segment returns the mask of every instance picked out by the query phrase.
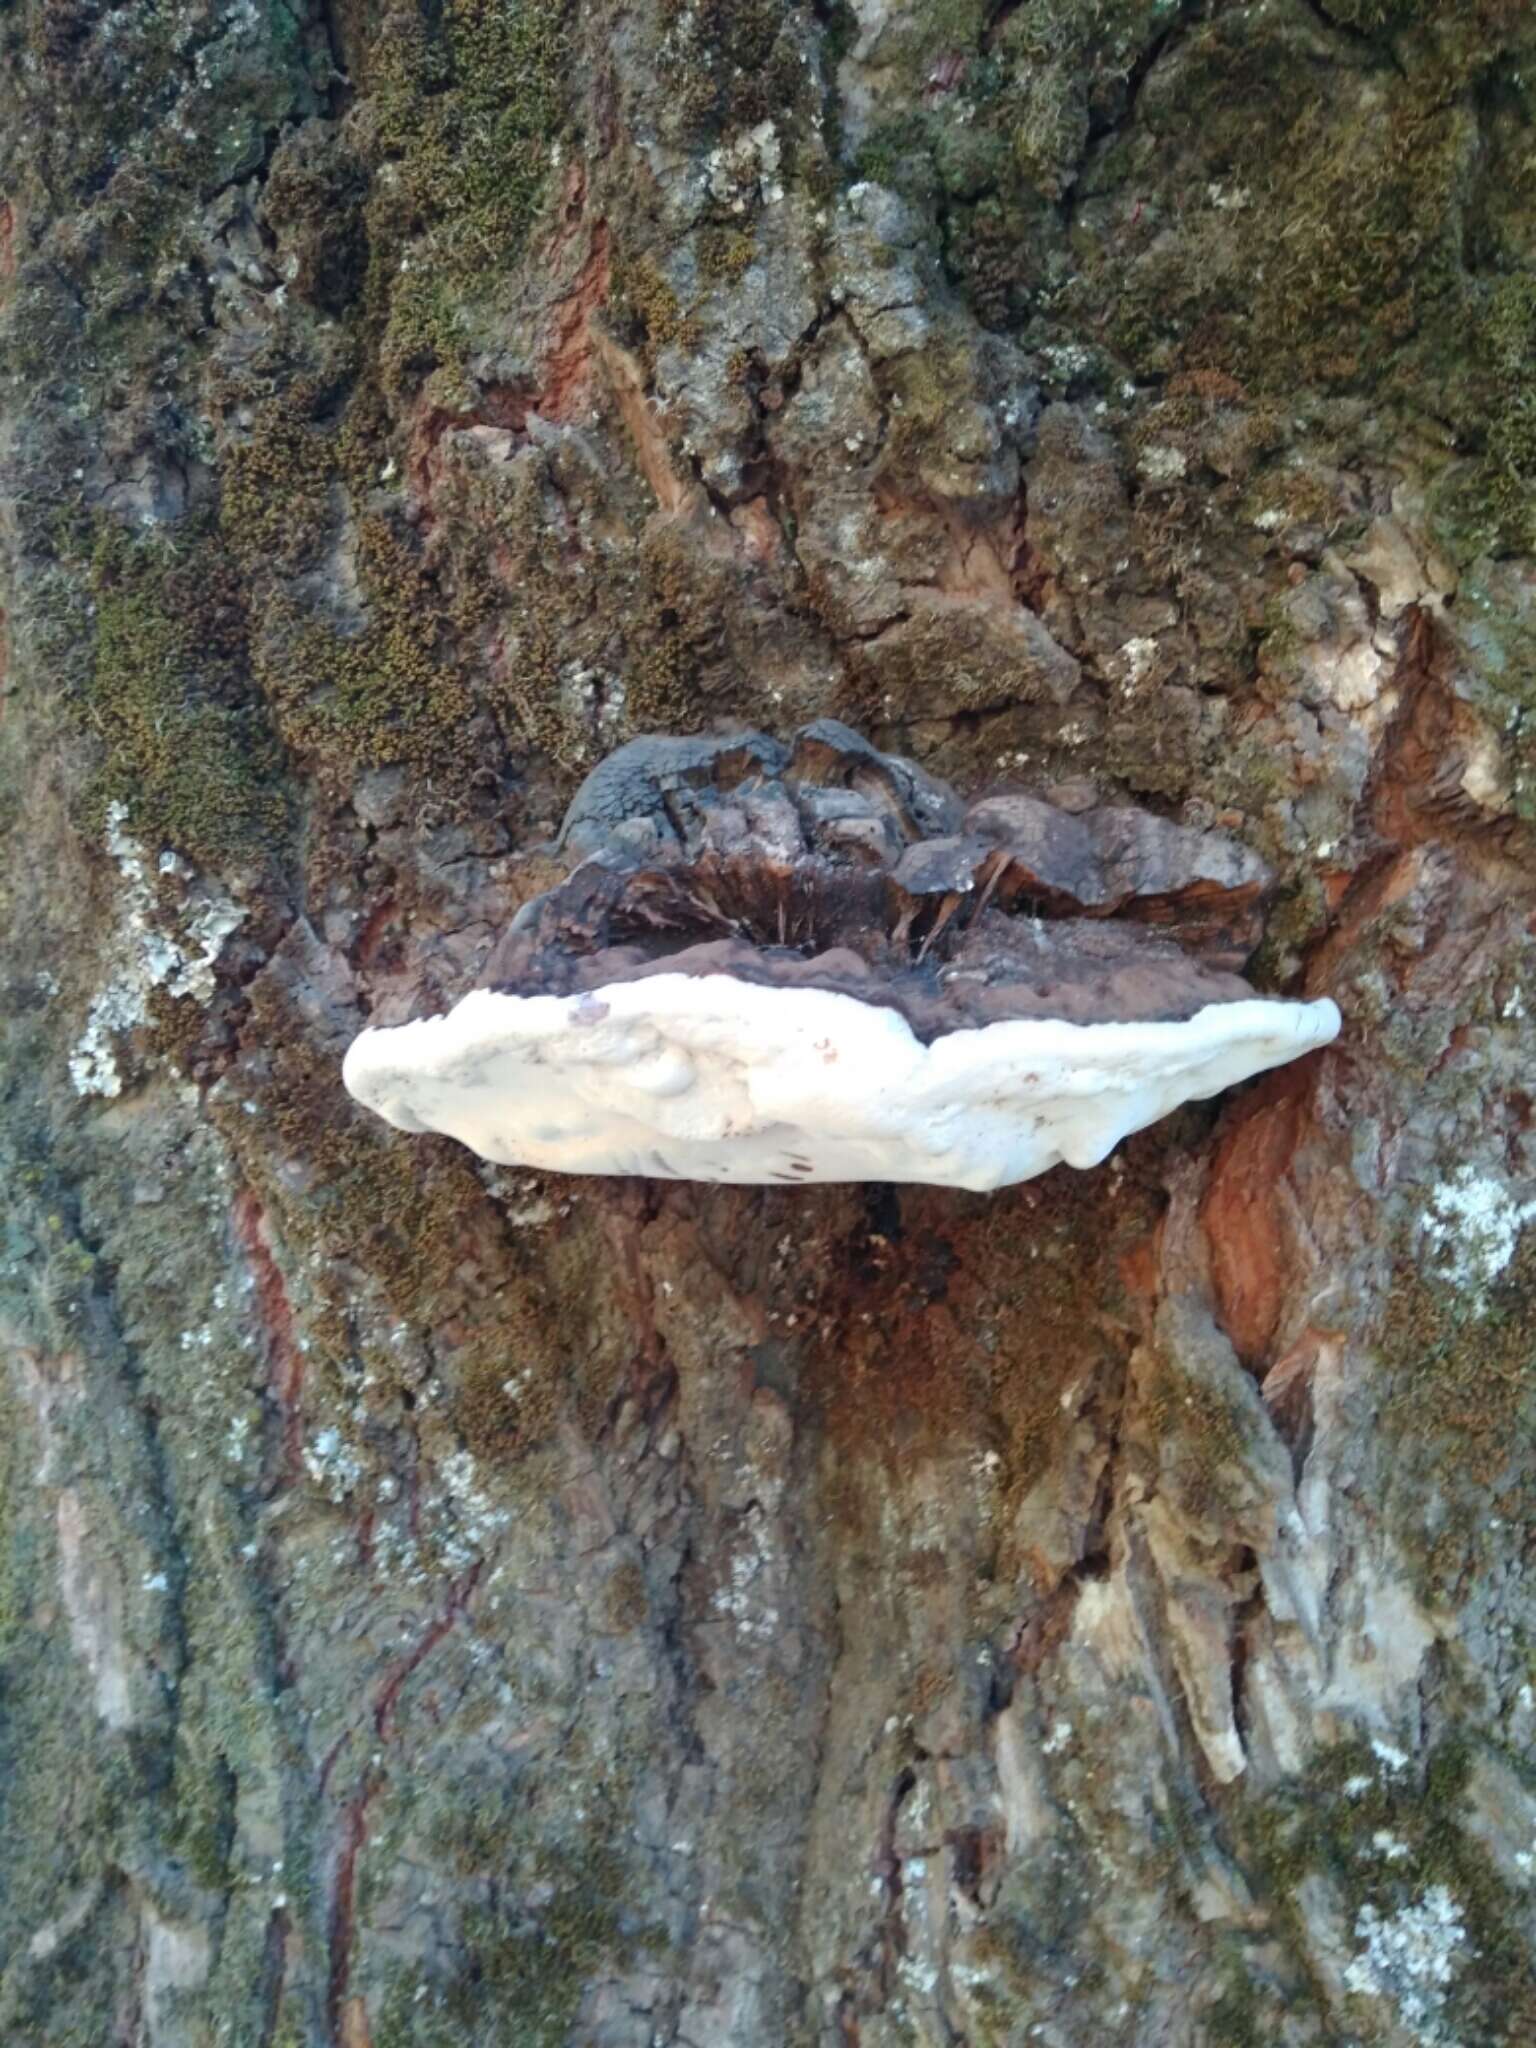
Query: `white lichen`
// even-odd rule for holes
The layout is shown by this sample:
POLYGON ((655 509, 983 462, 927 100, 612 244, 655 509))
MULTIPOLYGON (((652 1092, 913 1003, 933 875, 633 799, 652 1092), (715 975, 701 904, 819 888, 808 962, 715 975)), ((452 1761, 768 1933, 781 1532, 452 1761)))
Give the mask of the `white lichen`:
POLYGON ((1066 343, 1046 346, 1039 351, 1047 377, 1056 383, 1065 385, 1087 375, 1095 368, 1097 359, 1092 349, 1080 343, 1066 343))
POLYGON ((771 1643, 779 1631, 780 1617, 775 1596, 782 1572, 771 1529, 755 1510, 745 1517, 740 1539, 729 1558, 727 1580, 715 1587, 711 1601, 712 1613, 731 1624, 743 1642, 771 1643))
POLYGON ((303 1449, 303 1463, 311 1479, 327 1498, 338 1505, 345 1501, 355 1488, 363 1470, 361 1461, 333 1426, 316 1433, 303 1449))
POLYGON ((1423 1224, 1424 1239, 1455 1286, 1472 1295, 1475 1303, 1511 1263, 1524 1227, 1536 1217, 1536 1200, 1521 1202, 1501 1180, 1465 1163, 1432 1190, 1423 1224))
POLYGON ((785 196, 781 178, 782 148, 774 122, 766 120, 711 150, 704 166, 709 195, 738 214, 743 214, 756 196, 768 205, 778 204, 785 196))
POLYGON ((1142 451, 1139 461, 1140 472, 1151 483, 1163 483, 1181 480, 1187 472, 1187 459, 1182 451, 1172 445, 1150 445, 1142 451))
POLYGON ((1157 658, 1158 648, 1156 640, 1145 636, 1136 636, 1125 642, 1119 650, 1119 659, 1123 666, 1123 690, 1128 694, 1134 691, 1150 672, 1157 658))
MULTIPOLYGON (((216 991, 215 967, 226 941, 246 916, 242 907, 206 888, 190 895, 182 910, 180 933, 168 932, 162 924, 147 853, 127 831, 127 806, 115 800, 107 811, 106 842, 125 884, 117 931, 118 970, 91 1003, 85 1028, 68 1062, 72 1083, 80 1096, 117 1097, 124 1086, 116 1041, 148 1020, 150 995, 157 989, 206 1004, 216 991)), ((154 864, 158 874, 181 877, 182 869, 174 853, 154 864)))
POLYGON ((1424 2043, 1438 2043, 1447 2039, 1442 2025, 1446 1990, 1453 1980, 1466 1935, 1460 1906, 1444 1885, 1430 1887, 1421 1898, 1386 1918, 1371 1904, 1362 1905, 1355 1923, 1355 1938, 1363 1946, 1345 1970, 1344 1982, 1349 1991, 1392 2001, 1405 2025, 1424 2043))
MULTIPOLYGON (((513 1520, 510 1510, 498 1506, 480 1486, 476 1463, 469 1451, 460 1449, 442 1460, 439 1470, 444 1492, 443 1504, 449 1526, 438 1530, 443 1559, 452 1569, 462 1569, 486 1555, 513 1520)), ((514 1395, 521 1390, 518 1380, 505 1382, 507 1390, 514 1395)))

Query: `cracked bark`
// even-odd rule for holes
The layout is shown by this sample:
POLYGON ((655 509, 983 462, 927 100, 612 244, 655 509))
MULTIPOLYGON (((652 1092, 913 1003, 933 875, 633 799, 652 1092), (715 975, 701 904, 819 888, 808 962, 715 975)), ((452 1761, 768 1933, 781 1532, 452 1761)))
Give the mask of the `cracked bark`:
POLYGON ((1514 0, 917 5, 351 6, 284 12, 25 0, 0 26, 0 404, 5 454, 0 900, 0 2037, 18 2044, 297 2048, 937 2048, 1525 2043, 1536 2034, 1532 1970, 1533 1109, 1530 650, 1533 641, 1531 22, 1514 0), (831 713, 974 791, 1013 780, 1074 810, 1131 800, 1252 845, 1282 885, 1252 972, 1271 991, 1337 997, 1347 1025, 1334 1051, 1135 1139, 1102 1167, 981 1199, 920 1189, 739 1190, 556 1183, 369 1128, 340 1090, 339 1055, 370 1010, 461 994, 518 908, 559 876, 549 838, 580 773, 635 730, 790 730, 831 713), (79 1093, 69 1061, 102 1017, 91 1069, 113 1092, 79 1093))

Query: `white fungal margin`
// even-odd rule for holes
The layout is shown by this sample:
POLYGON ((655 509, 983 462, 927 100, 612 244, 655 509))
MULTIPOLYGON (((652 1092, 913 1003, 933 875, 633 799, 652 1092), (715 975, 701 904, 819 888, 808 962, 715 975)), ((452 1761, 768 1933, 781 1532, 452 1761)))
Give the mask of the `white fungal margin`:
POLYGON ((401 1130, 450 1134, 490 1161, 554 1171, 754 1184, 865 1181, 920 1182, 986 1191, 1065 1163, 1096 1166, 1121 1139, 1171 1111, 1332 1041, 1340 1023, 1331 1000, 1302 1004, 1255 998, 1207 1006, 1185 1021, 1080 1023, 1021 1018, 951 1032, 924 1046, 897 1011, 833 991, 758 985, 727 975, 658 974, 572 996, 471 992, 446 1016, 364 1031, 349 1048, 342 1073, 351 1095, 401 1130))

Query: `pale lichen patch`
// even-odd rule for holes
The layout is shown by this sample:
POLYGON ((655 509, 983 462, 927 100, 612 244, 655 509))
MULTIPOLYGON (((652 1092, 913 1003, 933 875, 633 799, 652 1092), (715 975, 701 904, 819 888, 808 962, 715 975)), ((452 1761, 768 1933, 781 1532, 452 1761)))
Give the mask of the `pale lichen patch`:
POLYGON ((1386 1918, 1369 1902, 1361 1907, 1355 1922, 1355 1938, 1362 1946, 1345 1971, 1345 1985, 1351 1992, 1393 2001, 1404 2024, 1425 2044, 1448 2040, 1443 2025, 1444 1998, 1460 1963, 1466 1932, 1461 1907, 1445 1885, 1434 1885, 1418 1899, 1386 1918))
POLYGON ((342 1504, 353 1491, 362 1475, 362 1464, 356 1453, 345 1443, 339 1431, 333 1427, 327 1427, 316 1433, 303 1449, 303 1462, 312 1481, 333 1503, 342 1504))
POLYGON ((1434 1187, 1423 1223, 1424 1239, 1456 1286, 1479 1298, 1512 1262, 1523 1228, 1536 1217, 1536 1200, 1521 1202, 1501 1180, 1466 1163, 1434 1187))
MULTIPOLYGON (((115 1098, 124 1087, 116 1040, 148 1021, 150 996, 157 990, 206 1004, 215 992, 215 967, 225 942, 245 918, 244 908, 205 887, 189 899, 182 913, 180 934, 168 933, 160 922, 148 855, 126 829, 128 806, 116 800, 108 806, 106 842, 125 883, 115 946, 122 964, 90 1004, 86 1026, 69 1059, 70 1076, 78 1095, 115 1098)), ((160 874, 182 874, 180 864, 163 856, 156 866, 160 874)))

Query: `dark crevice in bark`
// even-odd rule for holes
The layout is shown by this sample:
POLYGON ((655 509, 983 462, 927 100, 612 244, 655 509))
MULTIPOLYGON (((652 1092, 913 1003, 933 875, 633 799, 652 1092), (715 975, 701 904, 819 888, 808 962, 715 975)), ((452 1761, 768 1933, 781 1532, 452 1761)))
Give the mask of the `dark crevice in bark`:
POLYGON ((272 2048, 282 2016, 287 1983, 287 1948, 292 1924, 286 1910, 278 1908, 270 1915, 262 1959, 258 1998, 260 2010, 258 2048, 272 2048))
POLYGON ((1390 35, 1386 33, 1376 34, 1355 24, 1340 19, 1330 11, 1323 0, 1303 0, 1304 6, 1319 26, 1332 36, 1363 54, 1367 53, 1392 69, 1398 77, 1406 79, 1409 74, 1390 35))

